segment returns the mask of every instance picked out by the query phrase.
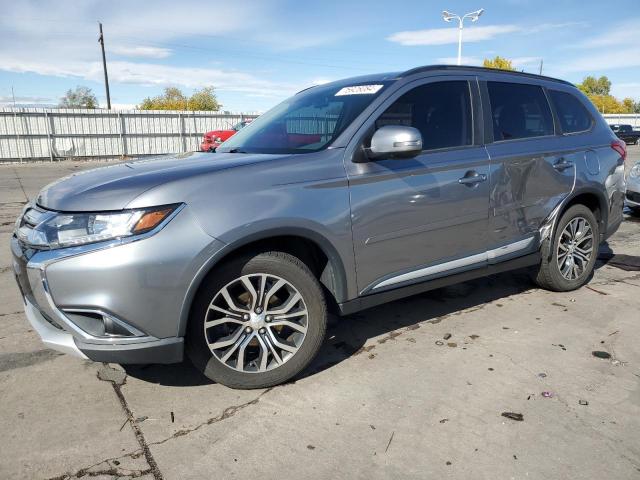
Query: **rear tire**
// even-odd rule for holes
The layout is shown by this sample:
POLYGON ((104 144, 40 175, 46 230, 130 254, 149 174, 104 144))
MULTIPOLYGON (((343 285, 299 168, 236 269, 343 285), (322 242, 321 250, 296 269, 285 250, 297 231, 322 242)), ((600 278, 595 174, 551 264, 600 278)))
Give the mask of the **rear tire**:
POLYGON ((243 389, 265 388, 285 382, 301 372, 316 355, 324 340, 327 323, 327 310, 322 288, 307 266, 294 256, 285 253, 273 251, 235 258, 225 263, 208 275, 198 293, 193 304, 187 329, 186 352, 193 364, 206 376, 216 382, 232 388, 243 389))
POLYGON ((599 239, 598 221, 592 211, 584 205, 578 204, 569 208, 562 216, 559 221, 552 237, 544 241, 541 249, 542 259, 540 265, 534 275, 534 282, 542 288, 554 291, 570 291, 582 287, 590 278, 598 255, 599 239))

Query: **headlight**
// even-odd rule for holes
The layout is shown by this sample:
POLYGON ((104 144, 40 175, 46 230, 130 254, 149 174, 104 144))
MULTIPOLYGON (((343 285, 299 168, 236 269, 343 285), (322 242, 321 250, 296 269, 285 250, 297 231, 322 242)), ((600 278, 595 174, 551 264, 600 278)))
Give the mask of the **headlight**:
POLYGON ((629 176, 632 178, 639 178, 640 176, 640 162, 634 165, 630 171, 629 176))
POLYGON ((75 213, 71 214, 42 211, 35 209, 27 210, 17 231, 18 239, 31 246, 52 249, 73 246, 138 235, 148 232, 158 226, 174 212, 179 205, 166 206, 115 212, 93 213, 75 213))

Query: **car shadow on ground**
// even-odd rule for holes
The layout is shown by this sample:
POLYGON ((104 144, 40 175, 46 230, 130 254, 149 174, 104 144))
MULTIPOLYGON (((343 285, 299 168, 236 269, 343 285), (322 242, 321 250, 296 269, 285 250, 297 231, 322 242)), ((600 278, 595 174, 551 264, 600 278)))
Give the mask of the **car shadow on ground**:
MULTIPOLYGON (((299 375, 292 382, 311 376, 332 367, 353 356, 363 354, 369 355, 370 347, 366 347, 367 341, 372 338, 377 338, 377 345, 394 339, 402 329, 411 329, 421 323, 438 323, 449 316, 482 309, 488 304, 518 294, 524 294, 535 288, 528 270, 522 269, 514 271, 502 273, 430 291, 395 301, 341 318, 331 317, 326 339, 319 353, 309 366, 299 375)), ((128 375, 149 382, 167 386, 200 386, 214 383, 195 369, 187 359, 180 364, 168 365, 129 365, 124 367, 128 375)), ((613 250, 605 243, 600 247, 598 260, 595 265, 596 270, 606 264, 613 255, 613 250)), ((469 331, 467 335, 473 335, 474 331, 469 331)))
MULTIPOLYGON (((293 382, 322 371, 365 351, 364 346, 370 338, 381 337, 377 342, 384 342, 386 337, 399 329, 406 328, 421 322, 430 321, 436 322, 443 317, 472 308, 482 309, 488 303, 510 295, 522 293, 533 287, 526 271, 516 271, 496 275, 435 290, 392 302, 341 318, 331 317, 326 341, 315 359, 293 382)), ((169 365, 125 365, 125 370, 129 376, 145 381, 162 385, 191 387, 214 383, 196 370, 189 361, 185 361, 179 364, 169 365)))

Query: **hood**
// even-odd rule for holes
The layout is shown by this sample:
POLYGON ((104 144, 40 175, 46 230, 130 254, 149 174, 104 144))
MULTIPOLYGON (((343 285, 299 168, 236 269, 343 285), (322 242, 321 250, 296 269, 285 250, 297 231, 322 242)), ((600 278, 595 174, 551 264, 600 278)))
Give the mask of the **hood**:
POLYGON ((283 157, 280 155, 250 154, 235 154, 187 153, 187 154, 164 156, 94 169, 76 173, 56 181, 43 188, 36 199, 37 204, 47 209, 70 212, 121 210, 142 193, 159 185, 172 181, 270 160, 283 157))

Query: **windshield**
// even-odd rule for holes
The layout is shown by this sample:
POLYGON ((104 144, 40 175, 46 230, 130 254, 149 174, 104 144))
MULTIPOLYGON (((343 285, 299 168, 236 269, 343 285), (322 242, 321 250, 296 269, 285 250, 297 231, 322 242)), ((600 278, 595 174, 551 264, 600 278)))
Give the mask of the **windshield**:
POLYGON ((256 119, 220 146, 217 152, 246 153, 270 153, 279 154, 315 152, 327 148, 344 130, 383 90, 388 83, 376 81, 376 84, 315 87, 291 97, 256 119))

